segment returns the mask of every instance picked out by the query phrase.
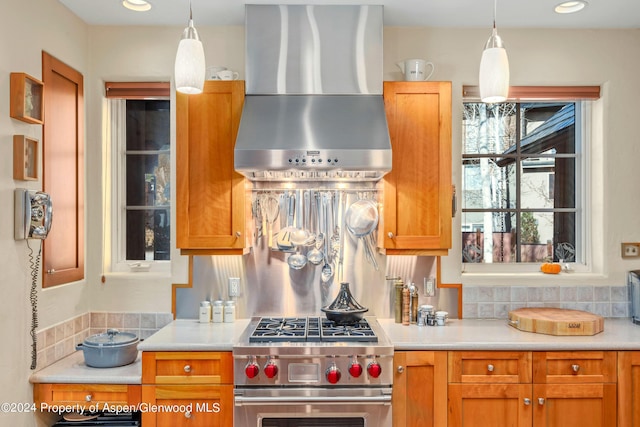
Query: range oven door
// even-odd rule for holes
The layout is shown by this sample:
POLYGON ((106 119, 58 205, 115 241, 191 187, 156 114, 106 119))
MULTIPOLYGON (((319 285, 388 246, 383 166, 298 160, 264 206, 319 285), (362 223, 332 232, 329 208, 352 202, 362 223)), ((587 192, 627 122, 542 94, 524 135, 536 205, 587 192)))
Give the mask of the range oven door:
POLYGON ((237 389, 235 393, 234 425, 243 426, 272 427, 289 427, 301 425, 308 427, 392 427, 391 388, 354 388, 332 389, 285 388, 271 389, 266 388, 254 389, 237 389))

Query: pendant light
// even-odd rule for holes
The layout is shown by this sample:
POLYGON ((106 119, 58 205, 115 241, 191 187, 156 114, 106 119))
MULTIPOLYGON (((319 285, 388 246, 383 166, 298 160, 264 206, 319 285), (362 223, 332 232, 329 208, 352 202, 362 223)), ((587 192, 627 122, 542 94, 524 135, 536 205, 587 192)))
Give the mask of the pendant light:
POLYGON ((205 57, 202 43, 193 24, 191 2, 190 0, 189 5, 190 12, 188 25, 183 32, 182 38, 179 44, 176 56, 175 65, 175 85, 178 92, 189 94, 198 94, 202 92, 205 78, 205 57))
POLYGON ((485 46, 480 63, 479 80, 479 88, 481 100, 487 103, 503 102, 507 99, 509 88, 509 66, 507 54, 501 38, 497 33, 496 24, 496 14, 497 0, 494 0, 493 28, 492 33, 485 46))

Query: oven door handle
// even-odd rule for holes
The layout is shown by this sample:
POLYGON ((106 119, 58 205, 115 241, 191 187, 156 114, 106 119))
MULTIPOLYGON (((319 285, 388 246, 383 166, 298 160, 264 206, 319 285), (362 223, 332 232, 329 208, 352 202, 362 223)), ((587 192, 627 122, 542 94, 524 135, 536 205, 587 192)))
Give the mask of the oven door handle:
POLYGON ((391 404, 391 395, 370 396, 366 397, 350 396, 331 397, 329 396, 304 396, 299 397, 285 396, 253 397, 247 397, 235 395, 235 406, 263 405, 278 404, 301 405, 307 405, 311 403, 316 404, 370 404, 387 405, 391 404))

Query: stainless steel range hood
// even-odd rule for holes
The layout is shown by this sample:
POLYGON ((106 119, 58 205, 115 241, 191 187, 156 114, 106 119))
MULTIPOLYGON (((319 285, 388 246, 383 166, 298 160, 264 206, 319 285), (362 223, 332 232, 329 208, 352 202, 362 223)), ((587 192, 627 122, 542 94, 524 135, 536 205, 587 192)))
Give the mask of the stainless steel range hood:
POLYGON ((235 149, 235 169, 252 180, 378 180, 391 169, 391 148, 382 95, 382 6, 288 5, 246 5, 246 97, 235 149))

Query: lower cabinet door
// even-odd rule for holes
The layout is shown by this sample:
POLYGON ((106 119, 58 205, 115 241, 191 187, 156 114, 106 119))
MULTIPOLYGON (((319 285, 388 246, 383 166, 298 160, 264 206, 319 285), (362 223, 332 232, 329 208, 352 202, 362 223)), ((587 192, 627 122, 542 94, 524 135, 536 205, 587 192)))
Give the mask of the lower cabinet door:
POLYGON ((396 351, 394 355, 394 363, 395 367, 392 400, 393 426, 412 427, 446 427, 446 382, 447 352, 417 351, 400 352, 396 351))
MULTIPOLYGON (((448 384, 448 427, 532 427, 532 419, 531 384, 448 384)), ((577 426, 584 427, 578 424, 566 424, 565 426, 577 426)))
POLYGON ((141 423, 146 427, 233 427, 233 385, 199 385, 195 386, 189 385, 144 385, 142 389, 142 399, 145 405, 141 423))
POLYGON ((556 427, 574 426, 579 427, 607 427, 616 426, 617 410, 616 383, 597 383, 595 384, 534 384, 533 415, 535 426, 556 427))

